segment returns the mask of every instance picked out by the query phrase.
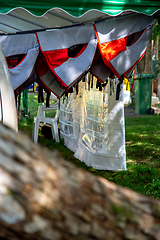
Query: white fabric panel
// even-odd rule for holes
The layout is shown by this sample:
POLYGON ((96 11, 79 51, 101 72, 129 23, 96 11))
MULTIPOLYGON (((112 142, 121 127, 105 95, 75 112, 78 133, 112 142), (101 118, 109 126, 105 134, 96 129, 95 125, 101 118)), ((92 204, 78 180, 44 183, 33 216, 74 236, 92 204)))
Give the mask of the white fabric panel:
POLYGON ((18 34, 16 35, 12 35, 0 36, 0 40, 4 53, 5 57, 14 55, 23 54, 27 54, 28 50, 31 49, 38 47, 38 43, 35 34, 18 34))
POLYGON ((65 49, 78 44, 85 44, 89 42, 89 40, 94 39, 95 37, 95 35, 94 30, 92 25, 85 25, 87 26, 82 26, 74 27, 63 29, 55 29, 43 32, 37 32, 38 37, 40 44, 41 47, 43 51, 49 51, 61 49, 65 49))
MULTIPOLYGON (((80 113, 82 111, 77 111, 77 109, 80 109, 80 105, 78 103, 79 101, 76 101, 76 104, 73 104, 74 100, 75 102, 74 97, 75 93, 73 94, 69 94, 69 97, 62 100, 61 98, 60 107, 60 115, 59 119, 60 127, 60 132, 61 138, 64 138, 65 145, 74 152, 75 152, 78 146, 79 131, 80 119, 80 115, 78 119, 76 113, 80 113), (76 110, 75 108, 76 106, 76 110), (74 115, 74 119, 73 117, 74 115)), ((76 99, 78 100, 78 98, 76 99)))
POLYGON ((85 50, 81 55, 76 58, 71 58, 67 61, 65 62, 54 70, 57 75, 62 79, 64 83, 68 86, 72 85, 77 79, 77 78, 81 76, 81 74, 88 69, 91 64, 94 57, 97 45, 97 41, 96 39, 92 39, 88 44, 85 50))
POLYGON ((135 64, 138 59, 142 56, 146 49, 149 41, 151 38, 153 30, 153 28, 149 27, 148 27, 138 41, 137 41, 132 45, 130 47, 126 47, 127 49, 119 54, 119 55, 112 60, 110 61, 113 66, 116 70, 120 76, 124 73, 135 64))
POLYGON ((114 100, 116 99, 116 91, 117 83, 114 83, 115 90, 111 96, 109 98, 109 111, 108 118, 107 122, 109 126, 109 138, 110 140, 108 144, 108 149, 109 151, 107 155, 111 157, 115 156, 115 158, 120 159, 123 161, 121 163, 122 169, 125 165, 126 156, 125 149, 125 131, 124 112, 124 103, 123 90, 123 86, 122 86, 119 99, 118 101, 114 100))
POLYGON ((96 24, 96 27, 98 34, 100 42, 101 43, 109 42, 115 40, 125 37, 131 34, 144 29, 148 26, 150 25, 154 25, 154 19, 152 16, 148 16, 141 14, 136 13, 129 16, 126 16, 118 18, 107 20, 96 24))
POLYGON ((32 73, 33 68, 37 58, 39 52, 39 48, 35 48, 33 49, 29 49, 25 58, 17 67, 11 68, 10 67, 9 71, 11 75, 11 78, 14 91, 17 88, 29 78, 31 73, 32 73))
MULTIPOLYGON (((124 119, 123 90, 123 87, 120 96, 120 100, 116 101, 116 92, 117 82, 114 80, 108 80, 113 81, 112 85, 114 90, 110 96, 110 81, 107 85, 101 92, 96 87, 96 78, 94 78, 93 87, 88 90, 88 81, 79 83, 78 94, 72 93, 66 102, 61 101, 60 127, 61 135, 64 139, 66 146, 75 152, 75 157, 82 161, 87 165, 97 169, 118 170, 125 170, 126 168, 125 136, 124 119)), ((87 77, 89 77, 89 73, 87 77)))
POLYGON ((123 91, 121 91, 120 100, 116 101, 116 89, 117 83, 113 82, 115 91, 111 95, 109 94, 110 90, 109 88, 110 84, 108 84, 105 90, 101 92, 94 88, 94 90, 86 91, 84 86, 84 93, 82 99, 82 106, 81 119, 80 132, 81 130, 77 151, 75 152, 75 156, 82 161, 87 165, 97 169, 120 170, 125 170, 126 168, 125 136, 124 117, 123 91))
POLYGON ((17 115, 15 99, 14 93, 12 85, 10 76, 7 65, 2 49, 1 44, 0 45, 0 121, 1 121, 6 125, 11 128, 15 131, 18 131, 18 126, 17 115))

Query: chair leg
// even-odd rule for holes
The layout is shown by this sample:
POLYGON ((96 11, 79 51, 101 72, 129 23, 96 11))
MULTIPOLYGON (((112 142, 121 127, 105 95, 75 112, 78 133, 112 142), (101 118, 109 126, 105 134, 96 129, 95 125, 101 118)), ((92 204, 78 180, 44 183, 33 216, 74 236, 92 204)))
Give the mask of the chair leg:
POLYGON ((55 120, 51 121, 53 122, 52 126, 53 124, 54 134, 56 142, 59 142, 59 137, 58 128, 57 121, 53 121, 55 120))
POLYGON ((35 143, 35 141, 36 137, 35 139, 36 135, 36 124, 37 118, 35 116, 33 122, 32 136, 32 138, 35 143))
POLYGON ((52 137, 54 140, 55 137, 53 123, 51 126, 52 137))
POLYGON ((34 137, 35 127, 35 123, 33 119, 33 123, 32 134, 32 139, 34 142, 34 137))
POLYGON ((34 139, 33 139, 36 144, 38 142, 38 138, 39 126, 39 120, 37 117, 34 122, 35 123, 34 130, 34 139))

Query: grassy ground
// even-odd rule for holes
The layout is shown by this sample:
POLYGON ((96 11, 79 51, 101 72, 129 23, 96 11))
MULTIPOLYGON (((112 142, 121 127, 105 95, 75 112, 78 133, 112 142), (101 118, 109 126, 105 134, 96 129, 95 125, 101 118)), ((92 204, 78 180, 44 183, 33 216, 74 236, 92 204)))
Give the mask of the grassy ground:
MULTIPOLYGON (((41 133, 39 136, 39 144, 43 145, 52 150, 55 149, 59 150, 61 154, 64 159, 71 162, 84 169, 91 172, 96 175, 103 177, 119 185, 129 188, 146 195, 151 196, 155 198, 160 199, 160 115, 145 115, 147 116, 129 117, 125 117, 126 141, 127 167, 127 171, 111 171, 97 170, 87 166, 74 157, 74 153, 65 147, 62 138, 59 144, 54 141, 55 140, 45 138, 41 133)), ((20 122, 19 130, 32 137, 32 130, 33 118, 37 113, 38 106, 37 99, 37 95, 33 94, 29 94, 29 102, 30 116, 29 120, 22 119, 20 122)))

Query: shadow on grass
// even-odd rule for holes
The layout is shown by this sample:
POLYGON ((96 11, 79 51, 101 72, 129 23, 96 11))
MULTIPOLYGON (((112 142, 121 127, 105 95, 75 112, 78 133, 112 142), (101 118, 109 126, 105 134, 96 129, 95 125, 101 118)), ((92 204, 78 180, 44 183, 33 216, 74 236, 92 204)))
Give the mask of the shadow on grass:
POLYGON ((147 116, 145 117, 140 117, 136 119, 132 118, 126 118, 126 144, 127 160, 133 160, 136 162, 134 163, 142 164, 146 163, 152 167, 160 167, 160 116, 147 116))
MULTIPOLYGON (((135 161, 134 160, 128 163, 127 164, 127 171, 120 171, 98 170, 91 167, 86 166, 84 163, 74 157, 74 153, 70 150, 65 147, 64 144, 63 139, 60 140, 60 143, 55 142, 55 140, 50 139, 46 139, 45 140, 43 136, 39 136, 39 144, 40 144, 47 147, 48 149, 53 150, 55 149, 59 151, 61 156, 67 161, 71 162, 77 166, 97 176, 102 177, 108 180, 113 182, 118 185, 129 188, 133 190, 143 194, 153 196, 154 198, 154 192, 147 194, 148 188, 145 186, 149 186, 153 181, 158 179, 160 175, 160 169, 153 167, 150 166, 150 163, 144 162, 139 164, 135 161)), ((159 194, 157 198, 160 198, 159 194)))

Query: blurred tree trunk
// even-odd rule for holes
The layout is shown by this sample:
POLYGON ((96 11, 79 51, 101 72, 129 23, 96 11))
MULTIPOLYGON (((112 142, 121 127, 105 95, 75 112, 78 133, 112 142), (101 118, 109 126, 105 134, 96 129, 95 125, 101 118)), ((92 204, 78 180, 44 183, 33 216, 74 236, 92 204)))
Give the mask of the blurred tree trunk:
POLYGON ((153 239, 157 240, 160 239, 160 201, 139 194, 128 189, 123 188, 112 183, 102 178, 93 175, 85 171, 62 159, 59 155, 33 143, 30 139, 23 135, 14 132, 0 123, 0 239, 7 240, 85 240, 107 240, 134 239, 138 240, 153 239))
POLYGON ((137 67, 137 72, 138 74, 142 74, 144 72, 145 66, 145 56, 138 62, 137 67))
POLYGON ((152 55, 153 51, 152 44, 152 38, 148 44, 146 52, 144 58, 144 62, 145 62, 144 66, 143 73, 152 74, 153 74, 152 65, 152 55))
POLYGON ((142 74, 145 73, 149 74, 153 74, 152 65, 152 50, 153 52, 152 43, 152 38, 148 44, 145 55, 144 56, 141 60, 137 65, 137 70, 138 74, 142 74))
MULTIPOLYGON (((138 62, 137 67, 137 73, 140 74, 144 74, 142 73, 147 74, 145 73, 149 74, 153 74, 152 65, 152 54, 153 50, 152 43, 152 38, 148 44, 145 55, 144 56, 141 60, 142 61, 138 62)), ((135 100, 135 93, 133 90, 133 93, 132 93, 134 97, 135 100)))
MULTIPOLYGON (((149 41, 148 46, 145 54, 143 58, 138 62, 136 66, 137 72, 137 74, 141 74, 146 73, 152 74, 153 73, 152 68, 152 40, 150 40, 150 43, 149 41)), ((132 104, 134 107, 135 103, 135 89, 134 87, 131 94, 132 98, 132 104)))

